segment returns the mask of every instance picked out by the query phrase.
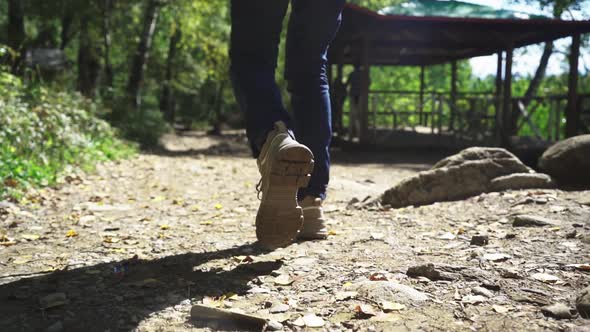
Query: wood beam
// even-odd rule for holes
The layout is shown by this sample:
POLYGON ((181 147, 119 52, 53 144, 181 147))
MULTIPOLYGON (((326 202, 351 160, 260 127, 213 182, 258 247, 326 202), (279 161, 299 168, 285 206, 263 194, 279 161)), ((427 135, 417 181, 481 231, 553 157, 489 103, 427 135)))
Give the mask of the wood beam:
POLYGON ((504 75, 505 75, 503 87, 503 96, 502 119, 502 146, 508 148, 510 145, 510 139, 512 132, 511 124, 512 122, 512 117, 511 113, 512 109, 512 75, 513 53, 513 48, 511 47, 506 50, 505 72, 504 75))
POLYGON ((566 137, 578 136, 580 124, 580 111, 578 107, 578 75, 579 77, 578 67, 580 51, 580 34, 576 34, 572 36, 572 42, 569 57, 569 67, 568 94, 568 100, 566 112, 566 132, 565 130, 566 137))
POLYGON ((419 103, 419 124, 424 125, 423 121, 424 101, 425 81, 425 67, 424 65, 420 67, 420 82, 419 103))
POLYGON ((502 111, 501 109, 503 104, 502 101, 503 67, 503 52, 497 52, 497 66, 495 86, 495 113, 496 123, 495 128, 496 142, 501 145, 501 139, 502 117, 501 118, 502 111))
POLYGON ((361 46, 360 62, 362 67, 361 74, 361 85, 360 108, 360 114, 356 115, 360 118, 360 129, 359 140, 361 144, 369 143, 369 130, 368 126, 369 104, 370 76, 370 40, 366 37, 362 39, 361 46))
POLYGON ((451 110, 449 128, 451 131, 455 129, 455 119, 457 115, 457 77, 457 61, 453 61, 451 64, 451 87, 450 98, 450 112, 451 110))

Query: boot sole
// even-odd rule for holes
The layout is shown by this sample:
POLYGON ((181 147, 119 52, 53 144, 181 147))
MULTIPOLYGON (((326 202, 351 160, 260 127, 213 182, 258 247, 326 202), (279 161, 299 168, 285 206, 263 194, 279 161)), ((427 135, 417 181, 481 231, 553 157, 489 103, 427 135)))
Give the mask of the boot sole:
POLYGON ((256 219, 256 232, 259 242, 264 246, 273 248, 287 245, 294 242, 303 224, 303 212, 297 201, 297 193, 299 189, 308 185, 314 165, 313 154, 307 147, 297 144, 278 151, 271 168, 268 191, 263 195, 256 219))

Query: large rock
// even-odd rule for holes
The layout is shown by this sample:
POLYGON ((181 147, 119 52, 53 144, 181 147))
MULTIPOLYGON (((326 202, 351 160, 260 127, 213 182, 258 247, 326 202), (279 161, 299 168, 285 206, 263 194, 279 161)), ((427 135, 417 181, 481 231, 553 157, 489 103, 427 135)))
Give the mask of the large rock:
POLYGON ((554 178, 561 184, 577 184, 590 185, 590 172, 587 171, 590 169, 590 135, 581 135, 558 142, 545 151, 539 162, 539 167, 554 178))
POLYGON ((518 189, 537 188, 555 188, 555 183, 549 175, 540 173, 516 173, 508 175, 499 177, 492 180, 490 184, 492 191, 502 191, 511 189, 514 190, 518 189))
POLYGON ((503 189, 522 189, 548 186, 546 177, 542 179, 537 178, 524 180, 522 174, 534 174, 534 171, 522 163, 516 156, 504 149, 498 148, 487 148, 476 147, 463 150, 459 154, 451 156, 440 161, 430 170, 422 172, 415 176, 405 180, 383 194, 381 198, 381 203, 396 208, 412 205, 416 206, 430 204, 435 202, 461 199, 491 191, 499 187, 503 189), (508 185, 509 181, 502 177, 516 173, 521 175, 514 183, 514 188, 508 185))

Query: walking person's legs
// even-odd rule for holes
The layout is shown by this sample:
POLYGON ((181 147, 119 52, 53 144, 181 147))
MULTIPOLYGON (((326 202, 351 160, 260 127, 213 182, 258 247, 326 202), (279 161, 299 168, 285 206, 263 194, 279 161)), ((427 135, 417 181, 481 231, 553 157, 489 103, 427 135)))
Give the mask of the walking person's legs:
POLYGON ((297 192, 299 188, 307 186, 313 166, 313 154, 307 147, 296 142, 292 134, 288 129, 291 120, 282 103, 280 91, 275 81, 275 73, 282 23, 288 4, 288 0, 231 0, 232 29, 230 54, 232 81, 236 97, 246 119, 248 137, 261 174, 261 180, 258 187, 261 201, 256 218, 256 233, 260 243, 268 247, 276 247, 286 245, 294 240, 302 226, 303 212, 297 201, 297 192))
POLYGON ((290 118, 283 104, 280 91, 275 80, 275 75, 282 25, 290 0, 231 0, 231 13, 232 25, 230 50, 231 70, 231 76, 235 95, 239 105, 246 118, 247 135, 255 158, 259 155, 267 135, 272 129, 275 122, 282 121, 289 124, 290 118))
POLYGON ((327 236, 320 203, 326 198, 326 192, 329 180, 330 160, 329 147, 332 135, 331 111, 328 76, 327 71, 327 54, 329 45, 335 36, 341 21, 341 14, 345 0, 293 0, 287 42, 286 78, 294 112, 295 132, 297 139, 303 144, 310 148, 315 157, 315 167, 308 186, 299 191, 299 199, 304 210, 304 227, 301 234, 303 238, 321 238, 327 236))

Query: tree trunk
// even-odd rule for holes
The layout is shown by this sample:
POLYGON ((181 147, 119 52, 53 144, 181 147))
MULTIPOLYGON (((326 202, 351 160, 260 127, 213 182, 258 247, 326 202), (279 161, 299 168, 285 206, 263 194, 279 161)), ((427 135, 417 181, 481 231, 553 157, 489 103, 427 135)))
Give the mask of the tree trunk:
MULTIPOLYGON (((21 0, 8 0, 8 17, 7 36, 8 38, 7 43, 9 47, 16 51, 20 52, 23 50, 26 36, 24 22, 24 13, 21 0)), ((12 66, 12 72, 17 73, 23 58, 23 57, 20 53, 13 61, 12 66)))
POLYGON ((160 102, 160 108, 167 122, 173 123, 175 118, 173 103, 173 98, 172 89, 171 85, 173 80, 173 67, 175 58, 177 53, 178 46, 182 33, 180 27, 177 22, 176 28, 170 39, 166 68, 165 81, 163 87, 162 94, 160 102))
POLYGON ((531 81, 526 92, 524 96, 524 104, 525 106, 529 105, 532 99, 536 94, 544 76, 547 68, 548 62, 553 52, 553 43, 548 41, 545 45, 543 53, 541 57, 539 65, 532 80, 531 81))
POLYGON ((98 79, 100 71, 100 62, 97 51, 94 46, 89 29, 88 22, 90 21, 88 17, 83 17, 80 21, 79 47, 78 56, 78 89, 85 97, 93 98, 96 94, 96 88, 98 83, 98 79))
MULTIPOLYGON (((539 87, 544 77, 547 68, 548 62, 553 52, 553 43, 548 41, 545 45, 544 50, 541 57, 540 62, 532 79, 527 89, 523 98, 523 104, 525 108, 529 105, 537 93, 539 87)), ((521 114, 518 110, 514 110, 512 114, 512 129, 517 131, 518 125, 518 120, 521 114)), ((515 131, 513 134, 517 134, 515 131)))
POLYGON ((143 30, 139 44, 133 60, 132 66, 126 91, 131 107, 136 110, 140 109, 141 101, 140 91, 143 83, 145 69, 149 56, 149 51, 151 47, 159 13, 160 6, 158 0, 149 0, 145 12, 143 30))
POLYGON ((19 50, 23 45, 25 38, 24 16, 24 12, 22 6, 22 1, 18 0, 9 0, 8 3, 8 45, 15 50, 19 50))
POLYGON ((222 113, 223 103, 223 94, 225 87, 225 81, 221 81, 218 86, 215 100, 214 109, 216 118, 214 123, 213 128, 210 132, 210 134, 215 135, 222 135, 222 125, 225 120, 222 113))
POLYGON ((64 14, 64 15, 61 20, 61 32, 60 49, 63 50, 65 49, 71 40, 72 35, 71 30, 72 25, 74 17, 73 14, 68 12, 69 13, 64 14))
POLYGON ((103 53, 104 59, 105 81, 107 88, 112 88, 113 86, 114 77, 112 65, 110 58, 110 52, 112 43, 111 38, 110 29, 111 31, 111 18, 112 0, 104 0, 102 28, 103 38, 103 46, 104 48, 103 53))

